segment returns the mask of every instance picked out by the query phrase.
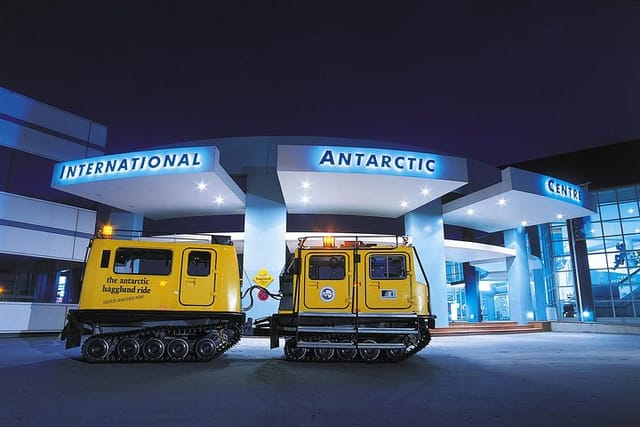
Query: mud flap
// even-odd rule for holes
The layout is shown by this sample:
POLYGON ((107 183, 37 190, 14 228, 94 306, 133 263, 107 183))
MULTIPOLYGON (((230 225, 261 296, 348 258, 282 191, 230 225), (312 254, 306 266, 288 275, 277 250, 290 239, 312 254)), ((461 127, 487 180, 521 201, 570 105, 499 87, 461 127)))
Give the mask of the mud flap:
POLYGON ((80 345, 82 333, 83 333, 83 324, 78 321, 73 311, 69 311, 67 318, 67 323, 61 332, 60 340, 66 340, 65 348, 67 349, 77 347, 80 345))
POLYGON ((277 317, 273 315, 270 319, 270 349, 278 348, 279 346, 279 337, 277 325, 277 317))

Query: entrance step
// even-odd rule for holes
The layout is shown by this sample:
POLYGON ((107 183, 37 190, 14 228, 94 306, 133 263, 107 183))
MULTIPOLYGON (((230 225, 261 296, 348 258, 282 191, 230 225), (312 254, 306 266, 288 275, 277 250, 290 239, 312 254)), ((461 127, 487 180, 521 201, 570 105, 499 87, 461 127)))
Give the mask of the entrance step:
POLYGON ((478 323, 460 322, 451 322, 448 327, 431 329, 431 336, 450 336, 473 335, 496 334, 523 333, 546 332, 551 331, 551 327, 550 322, 537 321, 522 325, 516 322, 500 321, 498 322, 482 322, 478 323))

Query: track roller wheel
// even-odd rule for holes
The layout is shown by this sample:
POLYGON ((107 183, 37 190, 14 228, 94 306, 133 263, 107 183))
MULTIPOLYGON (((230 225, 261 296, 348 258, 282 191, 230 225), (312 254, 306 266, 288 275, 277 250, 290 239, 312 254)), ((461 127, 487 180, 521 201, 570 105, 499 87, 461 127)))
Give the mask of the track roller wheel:
POLYGON ((85 343, 82 348, 82 353, 85 358, 90 362, 94 362, 101 361, 105 359, 109 352, 110 348, 109 342, 105 338, 99 337, 90 337, 85 343))
MULTIPOLYGON (((314 354, 317 359, 321 361, 327 361, 331 359, 334 355, 335 353, 335 349, 331 348, 315 348, 314 350, 314 354)), ((324 343, 328 343, 329 345, 330 341, 325 339, 317 342, 324 343)))
POLYGON ((240 333, 239 329, 233 326, 234 325, 229 325, 229 326, 225 328, 221 331, 220 336, 225 343, 229 343, 237 341, 239 338, 240 333))
MULTIPOLYGON (((338 358, 339 359, 343 361, 351 361, 355 358, 357 354, 357 350, 354 348, 340 348, 335 351, 337 352, 336 353, 338 358)), ((351 343, 351 341, 349 340, 343 340, 342 343, 351 343)))
POLYGON ((186 340, 182 338, 173 338, 167 345, 167 353, 169 357, 173 360, 181 360, 185 358, 189 350, 189 346, 186 340))
POLYGON ((138 355, 140 351, 140 345, 136 338, 130 337, 126 337, 117 344, 116 351, 120 359, 124 361, 129 361, 135 359, 138 355))
POLYGON ((398 361, 402 359, 405 353, 405 349, 388 349, 384 350, 386 356, 389 361, 398 361))
MULTIPOLYGON (((377 359, 380 355, 381 352, 380 349, 370 348, 362 348, 358 351, 362 359, 366 361, 373 361, 377 359)), ((368 339, 370 340, 367 340, 363 341, 363 343, 372 344, 377 344, 375 340, 368 339)))
POLYGON ((160 359, 163 355, 165 348, 165 346, 162 340, 157 338, 149 338, 144 344, 142 349, 145 360, 154 361, 160 359))
POLYGON ((288 360, 298 361, 302 360, 306 357, 308 350, 307 348, 303 348, 297 347, 297 343, 295 338, 291 338, 286 341, 284 350, 285 356, 288 360))
POLYGON ((207 361, 212 359, 216 353, 217 346, 215 341, 210 338, 202 338, 196 342, 194 350, 196 355, 197 359, 201 361, 207 361))

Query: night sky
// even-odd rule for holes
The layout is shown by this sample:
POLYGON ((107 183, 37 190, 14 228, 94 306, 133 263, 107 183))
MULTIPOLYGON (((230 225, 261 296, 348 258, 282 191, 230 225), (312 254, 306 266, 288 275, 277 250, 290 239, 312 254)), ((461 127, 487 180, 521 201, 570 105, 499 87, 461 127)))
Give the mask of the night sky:
POLYGON ((98 122, 108 126, 108 152, 143 149, 172 142, 228 136, 277 135, 311 135, 368 138, 418 146, 429 152, 447 153, 500 165, 640 138, 640 1, 396 1, 380 2, 322 1, 94 1, 4 1, 0 5, 0 86, 98 122))

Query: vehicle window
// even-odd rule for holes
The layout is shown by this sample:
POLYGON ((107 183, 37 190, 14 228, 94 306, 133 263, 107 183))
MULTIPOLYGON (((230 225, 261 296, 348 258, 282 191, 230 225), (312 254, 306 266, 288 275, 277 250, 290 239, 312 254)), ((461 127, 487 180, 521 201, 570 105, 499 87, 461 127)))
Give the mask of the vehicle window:
POLYGON ((405 257, 402 255, 376 255, 370 257, 370 277, 373 279, 402 279, 406 277, 405 257))
POLYGON ((193 276, 209 276, 211 269, 211 253, 202 251, 190 251, 188 258, 188 266, 187 271, 188 275, 193 276))
POLYGON ((101 258, 101 262, 100 267, 103 268, 108 268, 111 252, 111 250, 103 250, 101 258))
POLYGON ((172 256, 172 252, 169 250, 134 248, 117 248, 115 255, 115 259, 114 272, 122 274, 137 274, 160 275, 169 275, 171 272, 172 256))
POLYGON ((324 255, 320 256, 314 255, 310 257, 309 264, 309 278, 319 280, 340 280, 345 278, 345 255, 324 255))

